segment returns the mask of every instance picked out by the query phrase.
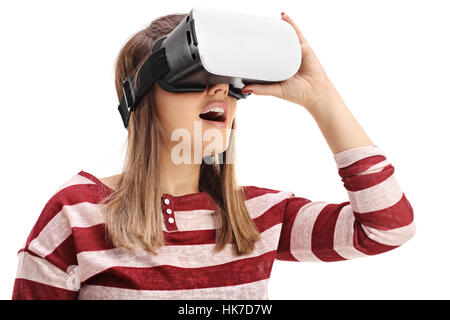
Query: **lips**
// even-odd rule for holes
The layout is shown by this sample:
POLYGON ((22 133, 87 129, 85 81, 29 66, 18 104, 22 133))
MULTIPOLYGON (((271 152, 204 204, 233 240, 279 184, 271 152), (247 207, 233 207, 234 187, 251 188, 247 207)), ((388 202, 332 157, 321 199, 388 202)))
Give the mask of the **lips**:
POLYGON ((223 101, 213 101, 202 108, 201 112, 199 115, 200 118, 204 120, 213 122, 222 123, 226 122, 226 121, 228 114, 228 108, 227 104, 223 101))

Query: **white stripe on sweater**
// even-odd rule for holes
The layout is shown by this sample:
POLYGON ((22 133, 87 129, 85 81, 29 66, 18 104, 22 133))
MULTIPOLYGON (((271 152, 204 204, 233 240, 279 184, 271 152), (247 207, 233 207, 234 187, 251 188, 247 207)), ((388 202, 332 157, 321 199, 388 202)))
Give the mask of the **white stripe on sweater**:
POLYGON ((394 205, 402 198, 403 192, 398 184, 394 175, 392 175, 382 182, 375 185, 374 186, 357 191, 347 191, 349 196, 350 203, 352 204, 353 210, 359 213, 366 213, 383 209, 385 209, 394 205))
MULTIPOLYGON (((214 210, 199 209, 201 210, 174 211, 175 220, 179 231, 211 230, 219 227, 216 219, 216 215, 214 210)), ((282 191, 275 193, 269 193, 246 200, 244 202, 251 218, 254 219, 264 214, 268 210, 274 206, 291 197, 294 193, 282 191)), ((162 224, 163 231, 167 231, 166 224, 162 224)), ((173 218, 173 213, 170 215, 164 213, 165 218, 172 216, 173 218)))
POLYGON ((49 221, 41 231, 37 237, 30 242, 29 246, 29 250, 30 250, 42 257, 46 257, 46 256, 54 251, 60 244, 70 236, 71 230, 67 219, 62 212, 62 209, 58 214, 49 221))
POLYGON ((350 204, 342 207, 337 220, 335 228, 334 235, 333 249, 341 256, 346 259, 350 259, 362 257, 368 256, 356 248, 355 248, 353 239, 354 235, 354 231, 353 226, 354 226, 355 218, 352 208, 350 204))
POLYGON ((384 152, 376 146, 366 146, 348 149, 340 152, 334 155, 334 158, 338 169, 346 167, 360 160, 371 156, 380 155, 384 156, 386 159, 386 156, 384 152))
POLYGON ((57 267, 45 259, 34 256, 22 250, 18 255, 18 260, 19 260, 16 277, 37 282, 51 286, 73 291, 78 291, 79 287, 79 280, 78 267, 71 268, 70 275, 57 267))
POLYGON ((312 251, 311 245, 312 241, 312 235, 314 224, 321 211, 328 203, 323 201, 314 201, 306 204, 301 207, 298 212, 292 226, 290 244, 290 251, 293 256, 300 261, 321 261, 312 251))
POLYGON ((105 222, 102 211, 101 210, 104 205, 95 204, 87 202, 83 202, 72 205, 66 205, 60 213, 65 215, 70 222, 71 227, 89 227, 100 224, 105 222))
MULTIPOLYGON (((175 220, 179 231, 205 230, 212 229, 215 227, 217 228, 214 210, 190 210, 188 211, 175 211, 175 220)), ((165 224, 163 224, 163 230, 167 230, 165 224)), ((173 214, 169 215, 165 214, 165 216, 173 216, 173 214)))
POLYGON ((79 300, 101 300, 105 299, 110 300, 171 300, 209 300, 213 299, 218 300, 268 300, 268 278, 263 280, 237 285, 206 288, 185 289, 175 290, 144 290, 126 289, 95 285, 86 285, 81 288, 79 295, 79 300))
POLYGON ((238 256, 234 254, 235 247, 231 244, 227 244, 220 252, 215 253, 213 250, 216 244, 184 245, 174 245, 164 246, 160 248, 157 256, 152 256, 143 250, 137 249, 130 250, 122 248, 115 248, 106 250, 92 251, 88 251, 77 254, 78 261, 81 268, 81 281, 84 281, 92 276, 112 267, 154 267, 162 265, 167 265, 186 268, 196 268, 212 266, 248 258, 259 256, 270 251, 276 250, 282 224, 279 223, 261 233, 261 241, 256 242, 254 252, 248 255, 242 256, 238 256))
POLYGON ((415 223, 413 222, 409 224, 410 225, 389 230, 380 230, 363 225, 361 226, 369 238, 379 243, 392 246, 398 246, 402 244, 411 239, 414 235, 416 230, 415 223))
POLYGON ((287 199, 293 196, 293 193, 288 191, 281 191, 274 193, 268 193, 249 199, 244 202, 247 208, 252 219, 259 217, 272 207, 286 199, 287 199))

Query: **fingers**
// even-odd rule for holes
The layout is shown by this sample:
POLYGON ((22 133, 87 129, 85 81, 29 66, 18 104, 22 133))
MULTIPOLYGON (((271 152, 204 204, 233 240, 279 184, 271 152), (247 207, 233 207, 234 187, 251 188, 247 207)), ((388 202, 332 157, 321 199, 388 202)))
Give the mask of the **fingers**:
POLYGON ((282 13, 282 20, 283 20, 289 23, 293 27, 297 34, 300 41, 301 46, 302 45, 307 43, 307 41, 306 39, 301 32, 294 22, 291 17, 284 13, 282 13))
POLYGON ((274 83, 272 84, 251 84, 243 87, 241 90, 252 90, 252 93, 258 95, 269 95, 277 97, 281 97, 282 95, 282 91, 280 83, 274 83))

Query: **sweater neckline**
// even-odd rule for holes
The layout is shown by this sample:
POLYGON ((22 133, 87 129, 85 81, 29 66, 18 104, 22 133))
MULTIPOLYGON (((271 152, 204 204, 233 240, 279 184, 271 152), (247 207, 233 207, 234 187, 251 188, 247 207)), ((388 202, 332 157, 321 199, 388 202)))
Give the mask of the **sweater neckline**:
MULTIPOLYGON (((162 197, 166 198, 170 198, 177 201, 177 202, 190 201, 205 198, 209 198, 209 197, 208 193, 204 191, 200 191, 200 192, 191 193, 180 195, 174 195, 167 193, 162 193, 162 197)), ((113 193, 116 191, 105 184, 98 178, 93 174, 83 170, 82 170, 78 173, 83 176, 84 176, 97 184, 98 186, 107 191, 108 194, 113 193)))

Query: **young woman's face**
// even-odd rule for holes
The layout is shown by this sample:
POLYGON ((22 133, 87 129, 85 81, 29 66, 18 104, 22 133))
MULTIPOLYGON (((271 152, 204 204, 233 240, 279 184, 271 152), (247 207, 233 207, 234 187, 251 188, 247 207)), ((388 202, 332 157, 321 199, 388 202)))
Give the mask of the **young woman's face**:
POLYGON ((193 92, 177 93, 165 91, 155 84, 155 90, 156 110, 163 128, 168 135, 163 138, 171 144, 173 148, 176 144, 180 148, 180 142, 183 142, 183 148, 190 148, 191 155, 194 155, 194 144, 198 152, 202 152, 202 155, 208 155, 225 151, 228 146, 232 123, 236 112, 237 99, 228 95, 229 89, 229 83, 221 83, 223 84, 208 85, 205 91, 201 92, 193 92), (212 102, 220 102, 214 107, 215 112, 201 113, 211 108, 204 108, 212 102), (225 106, 219 104, 225 102, 225 106), (223 108, 224 114, 221 113, 223 108))

